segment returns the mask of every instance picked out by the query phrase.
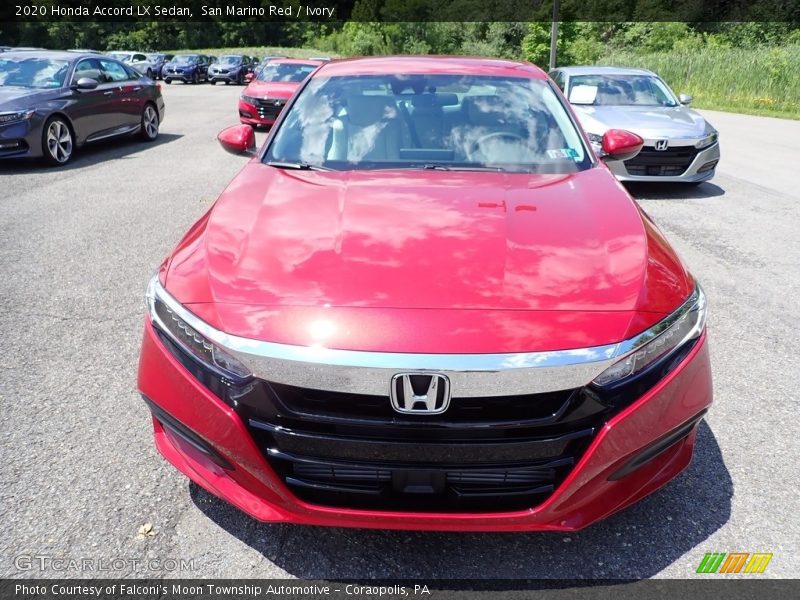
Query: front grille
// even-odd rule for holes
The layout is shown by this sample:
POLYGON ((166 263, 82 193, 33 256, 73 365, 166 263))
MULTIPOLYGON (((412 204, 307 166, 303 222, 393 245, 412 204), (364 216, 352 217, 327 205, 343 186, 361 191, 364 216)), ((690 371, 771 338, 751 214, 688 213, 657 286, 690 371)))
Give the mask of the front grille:
MULTIPOLYGON (((385 425, 397 420, 400 416, 391 406, 387 396, 350 394, 302 388, 274 383, 269 383, 276 399, 284 410, 299 418, 309 418, 333 422, 350 419, 382 421, 385 425)), ((557 418, 566 409, 571 390, 544 394, 489 397, 474 397, 454 398, 446 414, 423 417, 431 423, 450 421, 479 422, 485 420, 489 414, 494 425, 501 421, 532 420, 543 422, 557 418)), ((404 418, 420 419, 415 415, 405 415, 404 418)))
POLYGON ((298 498, 318 505, 369 509, 447 512, 520 510, 537 505, 548 497, 574 466, 610 412, 607 406, 582 389, 543 394, 484 398, 452 398, 448 410, 440 415, 407 415, 394 412, 388 395, 374 396, 319 391, 260 381, 236 399, 237 410, 273 469, 298 498))
POLYGON ((699 151, 693 146, 680 146, 670 147, 663 151, 659 151, 651 146, 646 146, 633 158, 624 162, 626 169, 631 176, 680 176, 685 172, 694 160, 699 151))
POLYGON ((287 100, 281 99, 271 99, 267 98, 265 99, 256 99, 255 105, 259 116, 263 119, 270 120, 276 120, 287 100))

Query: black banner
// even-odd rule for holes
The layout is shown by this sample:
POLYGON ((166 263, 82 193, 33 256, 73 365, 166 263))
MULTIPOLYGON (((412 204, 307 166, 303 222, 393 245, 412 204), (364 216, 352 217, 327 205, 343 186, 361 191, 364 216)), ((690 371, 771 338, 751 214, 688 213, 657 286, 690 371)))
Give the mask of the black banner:
POLYGON ((440 600, 451 598, 533 599, 539 598, 570 599, 598 598, 612 600, 659 600, 724 598, 730 600, 788 598, 800 596, 800 582, 796 580, 777 580, 763 579, 758 576, 729 578, 712 574, 708 579, 676 580, 454 580, 379 580, 371 581, 339 580, 335 581, 273 580, 258 579, 246 580, 159 579, 33 580, 0 580, 0 600, 252 600, 268 598, 297 598, 324 600, 380 598, 390 600, 414 598, 440 600))
MULTIPOLYGON (((548 21, 552 19, 554 0, 215 0, 5 0, 0 6, 0 22, 49 22, 53 21, 94 22, 156 21, 161 22, 304 22, 320 23, 342 21, 391 22, 548 21)), ((755 21, 800 23, 800 0, 558 0, 558 20, 563 21, 622 22, 646 21, 731 22, 755 21)))

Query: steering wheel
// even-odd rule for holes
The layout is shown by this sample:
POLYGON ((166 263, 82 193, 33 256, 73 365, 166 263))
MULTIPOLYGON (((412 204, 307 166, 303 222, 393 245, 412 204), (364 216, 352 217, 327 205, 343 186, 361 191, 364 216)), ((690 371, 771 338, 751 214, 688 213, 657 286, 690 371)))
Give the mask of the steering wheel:
POLYGON ((506 139, 524 145, 527 140, 517 133, 511 132, 500 131, 487 134, 475 140, 469 147, 467 151, 467 159, 471 161, 475 160, 476 152, 480 152, 485 158, 487 154, 483 151, 483 147, 486 143, 496 139, 506 139))

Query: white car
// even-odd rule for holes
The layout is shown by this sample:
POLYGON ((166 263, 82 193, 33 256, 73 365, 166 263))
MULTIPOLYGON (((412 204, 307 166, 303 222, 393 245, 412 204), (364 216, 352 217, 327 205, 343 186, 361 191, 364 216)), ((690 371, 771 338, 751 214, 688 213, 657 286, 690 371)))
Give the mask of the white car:
POLYGON ((121 51, 117 51, 113 52, 109 52, 106 54, 124 63, 137 70, 138 72, 151 78, 155 78, 156 72, 155 66, 144 53, 121 51))
POLYGON ((698 183, 712 179, 720 156, 718 132, 697 112, 688 108, 693 98, 683 94, 676 96, 666 83, 653 72, 641 69, 593 66, 572 66, 554 69, 549 74, 567 97, 589 138, 597 151, 603 135, 608 129, 624 129, 637 134, 645 140, 643 148, 635 157, 625 161, 608 161, 608 166, 621 181, 645 181, 698 183))

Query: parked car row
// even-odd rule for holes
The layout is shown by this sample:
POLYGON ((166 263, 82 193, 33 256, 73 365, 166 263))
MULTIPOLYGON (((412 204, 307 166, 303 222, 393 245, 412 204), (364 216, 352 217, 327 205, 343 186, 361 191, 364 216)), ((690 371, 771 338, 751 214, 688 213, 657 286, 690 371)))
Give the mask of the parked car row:
MULTIPOLYGON (((684 94, 676 95, 663 80, 649 70, 588 66, 583 67, 561 67, 550 72, 550 76, 567 98, 596 152, 602 155, 602 139, 607 130, 620 128, 632 131, 644 139, 644 147, 632 158, 610 163, 609 167, 621 181, 668 181, 696 184, 712 179, 721 156, 717 130, 698 113, 689 108, 692 98, 684 94)), ((152 79, 162 77, 167 84, 177 81, 195 84, 203 82, 247 85, 238 101, 239 122, 256 127, 271 127, 296 91, 311 74, 331 59, 324 57, 304 59, 269 56, 260 61, 253 57, 240 54, 227 54, 216 57, 204 54, 171 54, 118 51, 100 55, 96 50, 77 50, 61 53, 74 61, 81 56, 81 65, 93 64, 92 69, 99 73, 98 86, 142 76, 152 79), (120 72, 108 74, 108 70, 120 63, 125 66, 127 75, 120 72), (102 68, 96 61, 114 60, 102 68)), ((419 113, 445 118, 452 113, 464 109, 464 95, 456 91, 457 104, 440 107, 441 113, 411 103, 401 109, 412 119, 419 113)), ((10 70, 17 64, 12 57, 30 53, 29 60, 38 52, 46 56, 47 50, 0 47, 10 70)), ((70 93, 79 95, 82 105, 91 95, 86 88, 73 89, 77 82, 70 82, 70 93)), ((15 141, 0 144, 0 156, 18 151, 15 141)), ((91 140, 91 135, 84 140, 76 130, 75 146, 91 140)), ((4 128, 0 133, 4 137, 12 135, 4 128)), ((11 82, 19 74, 8 73, 11 82)), ((95 110, 101 109, 101 103, 94 103, 95 110)), ((55 85, 51 79, 47 86, 55 85)), ((426 126, 423 135, 430 131, 426 126)))
MULTIPOLYGON (((699 113, 688 108, 693 98, 684 94, 677 96, 661 78, 647 70, 610 67, 587 66, 558 68, 550 72, 551 77, 568 99, 597 153, 602 154, 601 142, 606 131, 616 128, 632 131, 644 139, 644 146, 636 156, 624 161, 614 161, 608 165, 621 181, 665 181, 698 184, 713 178, 720 156, 718 133, 699 113)), ((256 71, 253 79, 241 95, 238 106, 240 122, 255 127, 271 127, 296 90, 328 58, 304 59, 291 59, 283 57, 267 57, 256 71)), ((428 109, 412 105, 404 109, 410 116, 420 110, 425 113, 428 109)), ((456 110, 448 107, 442 114, 456 110)))

